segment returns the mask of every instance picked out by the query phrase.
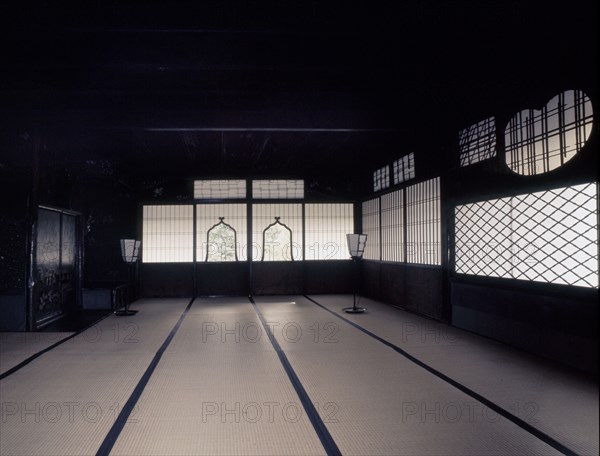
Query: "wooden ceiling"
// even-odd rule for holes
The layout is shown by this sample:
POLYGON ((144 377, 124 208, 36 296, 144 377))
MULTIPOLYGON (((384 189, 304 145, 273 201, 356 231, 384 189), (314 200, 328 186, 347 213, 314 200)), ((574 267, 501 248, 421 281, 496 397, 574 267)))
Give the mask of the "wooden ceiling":
POLYGON ((146 2, 109 1, 62 8, 48 2, 4 2, 3 64, 0 99, 4 133, 41 130, 49 147, 73 161, 112 160, 127 168, 137 163, 146 175, 196 177, 253 175, 303 177, 337 176, 344 185, 371 169, 409 152, 439 158, 453 150, 458 130, 491 115, 503 116, 545 101, 562 89, 581 88, 593 92, 597 74, 597 18, 595 1, 555 2, 438 0, 430 1, 365 2, 360 8, 352 2, 301 1, 253 2, 246 1, 146 2), (360 173, 351 170, 358 162, 360 173))

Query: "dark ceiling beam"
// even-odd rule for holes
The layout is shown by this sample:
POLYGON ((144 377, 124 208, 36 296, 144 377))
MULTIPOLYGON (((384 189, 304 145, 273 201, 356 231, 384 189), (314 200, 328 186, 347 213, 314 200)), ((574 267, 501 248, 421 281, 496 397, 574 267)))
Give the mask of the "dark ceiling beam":
POLYGON ((308 127, 304 128, 300 127, 155 127, 151 128, 143 127, 133 129, 151 132, 301 132, 305 133, 322 132, 340 133, 359 132, 388 132, 395 133, 405 131, 401 129, 381 128, 312 128, 308 127))

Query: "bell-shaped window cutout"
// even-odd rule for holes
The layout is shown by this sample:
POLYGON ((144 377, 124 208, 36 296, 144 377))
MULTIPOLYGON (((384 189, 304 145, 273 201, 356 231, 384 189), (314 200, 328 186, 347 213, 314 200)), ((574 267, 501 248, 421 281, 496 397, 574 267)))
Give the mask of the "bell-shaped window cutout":
POLYGON ((262 261, 293 261, 292 240, 292 232, 290 228, 284 224, 280 222, 280 217, 275 217, 276 221, 268 226, 263 232, 263 252, 262 261))
POLYGON ((230 225, 224 222, 224 217, 219 217, 219 222, 211 227, 207 233, 207 251, 206 262, 225 262, 238 261, 237 254, 237 234, 235 229, 230 225))

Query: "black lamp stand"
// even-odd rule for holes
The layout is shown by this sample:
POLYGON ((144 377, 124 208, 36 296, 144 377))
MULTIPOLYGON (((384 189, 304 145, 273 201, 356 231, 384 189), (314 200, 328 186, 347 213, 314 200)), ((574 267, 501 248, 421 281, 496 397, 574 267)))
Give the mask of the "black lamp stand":
POLYGON ((354 256, 352 258, 354 263, 355 273, 356 278, 353 299, 353 306, 351 307, 343 308, 344 311, 348 313, 362 313, 366 311, 366 308, 356 306, 357 294, 357 290, 359 282, 359 273, 360 271, 358 262, 359 258, 354 256))
POLYGON ((134 315, 139 311, 135 310, 130 310, 129 307, 131 300, 132 296, 131 287, 131 283, 132 269, 136 263, 134 262, 128 262, 128 272, 127 291, 126 302, 123 309, 114 311, 114 315, 119 316, 129 316, 134 315))

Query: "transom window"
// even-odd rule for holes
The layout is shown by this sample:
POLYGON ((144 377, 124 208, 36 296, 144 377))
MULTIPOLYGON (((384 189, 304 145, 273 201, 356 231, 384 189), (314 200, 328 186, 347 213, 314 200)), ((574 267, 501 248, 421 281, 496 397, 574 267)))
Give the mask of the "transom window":
POLYGON ((496 156, 496 123, 494 117, 490 117, 475 124, 459 132, 460 166, 464 167, 496 156))
POLYGON ((246 198, 246 180, 196 180, 194 183, 194 199, 241 199, 246 198))
POLYGON ((373 174, 373 190, 376 192, 388 188, 390 185, 389 166, 387 165, 377 170, 373 174))
POLYGON ((254 180, 252 183, 252 197, 255 199, 304 199, 304 180, 254 180))
POLYGON ((414 178, 415 174, 414 154, 412 152, 398 159, 393 162, 393 172, 394 184, 398 184, 414 178))

